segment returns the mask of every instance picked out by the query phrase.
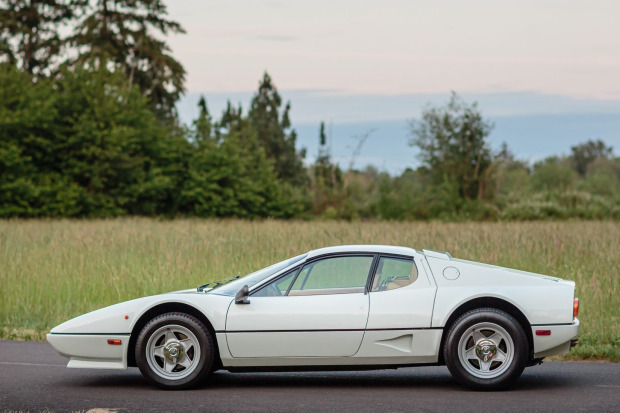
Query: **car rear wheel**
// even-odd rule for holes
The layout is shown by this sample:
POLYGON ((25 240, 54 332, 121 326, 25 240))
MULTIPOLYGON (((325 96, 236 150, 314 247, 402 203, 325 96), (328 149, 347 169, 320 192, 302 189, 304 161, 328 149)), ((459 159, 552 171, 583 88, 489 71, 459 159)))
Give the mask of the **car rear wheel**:
POLYGON ((195 386, 212 370, 214 359, 214 347, 212 335, 201 321, 190 315, 183 313, 167 313, 155 317, 144 326, 138 337, 136 347, 136 359, 139 368, 144 377, 159 387, 170 389, 183 389, 195 386))
POLYGON ((527 336, 518 321, 505 312, 491 308, 482 308, 467 312, 455 321, 448 332, 444 348, 444 358, 451 373, 456 380, 467 387, 480 390, 497 390, 506 388, 514 383, 521 375, 527 363, 528 347, 527 336))

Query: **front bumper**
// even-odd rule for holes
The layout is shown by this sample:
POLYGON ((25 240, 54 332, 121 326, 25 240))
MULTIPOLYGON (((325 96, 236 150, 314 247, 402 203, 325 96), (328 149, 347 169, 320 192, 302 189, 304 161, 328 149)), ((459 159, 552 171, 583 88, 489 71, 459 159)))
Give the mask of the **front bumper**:
POLYGON ((130 334, 124 335, 71 334, 51 333, 46 336, 49 343, 63 356, 69 358, 68 368, 120 369, 127 369, 127 350, 129 343, 130 334), (121 340, 121 345, 112 345, 108 344, 108 340, 121 340))
POLYGON ((534 344, 534 358, 541 358, 568 353, 572 347, 576 344, 576 338, 578 334, 579 326, 579 320, 575 318, 573 324, 559 325, 540 325, 532 326, 532 333, 534 344), (540 330, 547 330, 551 333, 547 335, 537 335, 536 332, 540 330))

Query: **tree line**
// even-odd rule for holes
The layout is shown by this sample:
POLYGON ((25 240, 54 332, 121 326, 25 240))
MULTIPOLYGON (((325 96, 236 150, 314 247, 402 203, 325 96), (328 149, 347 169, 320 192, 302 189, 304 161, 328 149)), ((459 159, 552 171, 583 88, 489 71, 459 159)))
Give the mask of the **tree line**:
POLYGON ((474 104, 467 104, 455 93, 445 106, 425 108, 419 120, 410 122, 411 144, 419 148, 419 166, 394 177, 371 166, 362 170, 344 169, 332 162, 323 123, 317 131, 319 153, 310 155, 297 148, 295 131, 290 120, 291 103, 283 101, 269 74, 265 73, 246 110, 230 104, 219 116, 211 115, 205 97, 199 101, 199 116, 189 125, 181 125, 174 106, 184 91, 185 69, 171 54, 164 36, 184 31, 180 24, 169 19, 162 0, 0 0, 0 217, 112 217, 121 215, 328 219, 415 219, 470 220, 576 218, 597 219, 620 219, 620 161, 601 140, 590 140, 573 148, 569 156, 551 157, 531 165, 515 158, 506 145, 494 152, 487 141, 494 127, 474 104))

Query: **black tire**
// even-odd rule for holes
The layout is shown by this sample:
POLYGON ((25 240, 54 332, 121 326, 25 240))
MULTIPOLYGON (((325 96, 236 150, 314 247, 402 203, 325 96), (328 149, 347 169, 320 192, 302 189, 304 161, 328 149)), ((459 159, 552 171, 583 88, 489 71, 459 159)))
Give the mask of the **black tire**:
POLYGON ((136 343, 135 356, 137 364, 144 377, 154 384, 165 389, 185 389, 195 386, 207 375, 212 371, 214 360, 214 338, 205 325, 195 317, 184 313, 171 312, 160 315, 149 321, 140 332, 136 343))
POLYGON ((500 310, 492 308, 480 308, 465 313, 452 324, 448 331, 444 347, 444 358, 453 377, 460 383, 469 388, 477 390, 499 390, 508 388, 520 377, 528 361, 529 346, 525 332, 519 322, 508 314, 500 310))

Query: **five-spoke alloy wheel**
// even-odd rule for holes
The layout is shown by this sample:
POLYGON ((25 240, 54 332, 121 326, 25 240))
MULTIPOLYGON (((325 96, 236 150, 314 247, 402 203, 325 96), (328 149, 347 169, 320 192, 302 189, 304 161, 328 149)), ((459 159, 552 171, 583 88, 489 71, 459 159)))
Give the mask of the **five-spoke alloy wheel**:
POLYGON ((508 314, 500 310, 489 308, 483 308, 470 311, 464 314, 452 324, 448 332, 444 348, 444 358, 450 371, 457 381, 471 388, 483 390, 492 390, 505 388, 512 384, 521 374, 527 362, 528 350, 527 337, 518 321, 508 314))
POLYGON ((139 334, 136 347, 136 358, 138 366, 145 377, 160 387, 172 389, 181 389, 194 386, 211 371, 214 358, 214 349, 213 338, 207 328, 201 321, 190 315, 182 313, 167 313, 156 317, 147 323, 139 334))
POLYGON ((492 378, 500 376, 510 366, 514 352, 514 345, 512 339, 505 329, 498 325, 493 323, 484 322, 473 325, 461 336, 458 346, 458 353, 461 365, 473 375, 480 378, 492 378))

